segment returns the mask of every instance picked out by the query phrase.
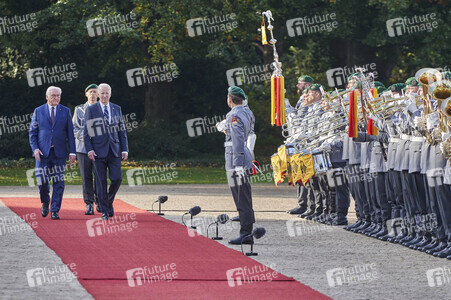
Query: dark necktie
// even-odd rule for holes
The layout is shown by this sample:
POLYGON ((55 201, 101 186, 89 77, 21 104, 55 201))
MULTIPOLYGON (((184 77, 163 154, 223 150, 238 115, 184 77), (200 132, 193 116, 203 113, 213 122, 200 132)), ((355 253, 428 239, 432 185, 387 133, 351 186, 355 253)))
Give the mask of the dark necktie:
POLYGON ((108 110, 106 105, 104 108, 104 119, 107 126, 109 126, 109 115, 108 110))
POLYGON ((54 111, 54 107, 52 107, 51 110, 51 115, 52 125, 54 122, 55 116, 54 111))

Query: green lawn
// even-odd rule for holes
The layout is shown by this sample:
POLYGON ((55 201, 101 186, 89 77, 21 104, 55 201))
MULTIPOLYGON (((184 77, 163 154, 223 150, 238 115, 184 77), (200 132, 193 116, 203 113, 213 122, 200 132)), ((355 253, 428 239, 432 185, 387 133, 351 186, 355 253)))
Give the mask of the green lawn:
MULTIPOLYGON (((176 167, 162 170, 154 168, 142 168, 122 167, 122 184, 128 184, 128 179, 132 180, 132 184, 138 185, 143 184, 206 184, 227 183, 225 171, 222 167, 176 167)), ((36 185, 33 169, 19 168, 2 168, 0 171, 0 186, 25 186, 29 185, 29 180, 31 185, 36 185)), ((66 184, 73 185, 81 185, 81 177, 78 167, 72 169, 66 170, 65 177, 66 184)))
MULTIPOLYGON (((224 168, 219 166, 209 167, 192 167, 177 167, 162 169, 158 169, 158 167, 122 167, 122 184, 128 184, 130 179, 132 185, 153 184, 227 184, 226 174, 224 168)), ((34 169, 20 168, 0 168, 0 186, 26 186, 28 185, 35 186, 36 184, 34 169)), ((65 181, 67 185, 81 185, 81 178, 78 166, 71 169, 66 170, 65 181)), ((272 173, 268 170, 264 175, 260 174, 251 177, 251 183, 272 183, 272 173)))

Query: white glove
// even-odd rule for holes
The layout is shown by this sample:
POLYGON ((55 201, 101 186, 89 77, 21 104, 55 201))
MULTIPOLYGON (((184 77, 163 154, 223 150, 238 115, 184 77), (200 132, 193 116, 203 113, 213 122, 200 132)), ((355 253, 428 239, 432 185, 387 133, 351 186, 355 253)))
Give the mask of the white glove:
POLYGON ((410 100, 406 101, 406 109, 412 113, 416 112, 418 109, 416 105, 415 94, 411 94, 409 95, 409 99, 410 100))
POLYGON ((415 127, 419 127, 420 122, 421 118, 422 117, 416 116, 413 121, 415 127))
POLYGON ((225 135, 226 130, 227 120, 225 119, 220 122, 216 124, 217 131, 219 132, 223 132, 225 135))
POLYGON ((331 150, 331 147, 329 143, 325 142, 321 145, 320 149, 321 148, 325 150, 325 151, 330 150, 331 150))
POLYGON ((237 176, 244 177, 245 171, 244 173, 244 168, 242 166, 238 166, 236 167, 235 168, 235 172, 237 176))
POLYGON ((433 112, 435 113, 428 114, 427 119, 427 129, 430 130, 438 126, 440 120, 439 117, 439 113, 437 112, 433 112))

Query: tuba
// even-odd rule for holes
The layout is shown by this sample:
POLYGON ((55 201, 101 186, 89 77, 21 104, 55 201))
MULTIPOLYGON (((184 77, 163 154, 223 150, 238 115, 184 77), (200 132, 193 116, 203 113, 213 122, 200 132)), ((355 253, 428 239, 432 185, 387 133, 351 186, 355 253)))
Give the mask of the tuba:
POLYGON ((451 117, 451 81, 447 80, 443 80, 441 81, 437 81, 430 85, 429 92, 432 98, 437 101, 438 106, 437 109, 440 115, 440 120, 439 129, 443 132, 447 133, 447 119, 451 117))
MULTIPOLYGON (((423 68, 416 72, 415 77, 416 80, 421 83, 423 92, 423 112, 421 117, 423 122, 421 123, 426 124, 427 115, 433 112, 432 103, 431 105, 430 96, 431 96, 429 92, 430 86, 436 82, 441 80, 442 74, 438 70, 431 68, 423 68)), ((434 138, 428 130, 426 130, 426 138, 429 144, 435 144, 434 138)))

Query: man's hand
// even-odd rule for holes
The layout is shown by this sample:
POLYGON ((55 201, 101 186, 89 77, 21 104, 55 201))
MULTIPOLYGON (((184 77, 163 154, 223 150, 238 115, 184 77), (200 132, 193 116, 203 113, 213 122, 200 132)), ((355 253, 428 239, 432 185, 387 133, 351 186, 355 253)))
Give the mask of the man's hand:
POLYGON ((88 156, 90 160, 91 159, 93 161, 95 161, 95 156, 97 156, 94 150, 92 150, 88 152, 88 156))
POLYGON ((122 160, 125 161, 128 159, 128 152, 122 152, 122 160))
POLYGON ((70 154, 69 157, 69 161, 71 165, 73 165, 76 159, 76 155, 72 154, 70 154))
POLYGON ((35 149, 34 152, 34 156, 37 161, 40 162, 40 155, 44 155, 43 154, 39 149, 35 149))

